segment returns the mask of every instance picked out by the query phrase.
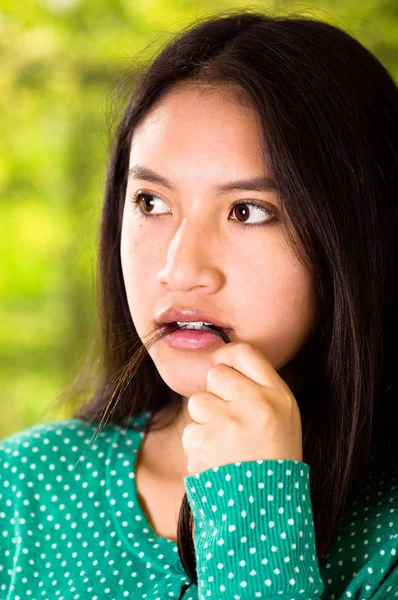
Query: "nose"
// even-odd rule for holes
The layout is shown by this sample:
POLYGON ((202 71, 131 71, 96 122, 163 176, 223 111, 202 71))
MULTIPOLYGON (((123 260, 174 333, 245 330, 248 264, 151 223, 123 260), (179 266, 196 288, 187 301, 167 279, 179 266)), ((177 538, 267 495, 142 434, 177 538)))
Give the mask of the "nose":
POLYGON ((168 249, 166 265, 158 274, 158 278, 161 284, 174 291, 189 291, 195 288, 201 288, 208 293, 215 293, 222 284, 223 275, 214 260, 209 241, 209 235, 205 228, 184 218, 180 226, 172 239, 168 249))

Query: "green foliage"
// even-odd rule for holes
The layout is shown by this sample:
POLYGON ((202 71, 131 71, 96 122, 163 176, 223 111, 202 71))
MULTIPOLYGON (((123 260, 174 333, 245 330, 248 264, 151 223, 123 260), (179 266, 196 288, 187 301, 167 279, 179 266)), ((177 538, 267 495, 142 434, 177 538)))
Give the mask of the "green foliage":
POLYGON ((215 10, 212 0, 58 0, 0 0, 0 113, 1 117, 0 156, 0 248, 1 252, 0 289, 0 401, 1 407, 0 438, 35 423, 69 416, 66 407, 42 416, 78 372, 90 347, 96 316, 95 296, 96 244, 110 127, 107 120, 116 83, 125 70, 134 68, 134 59, 147 60, 174 34, 197 18, 230 9, 256 8, 279 14, 293 12, 321 18, 342 27, 357 37, 378 56, 393 75, 398 75, 398 10, 396 1, 347 0, 303 3, 218 2, 215 10))

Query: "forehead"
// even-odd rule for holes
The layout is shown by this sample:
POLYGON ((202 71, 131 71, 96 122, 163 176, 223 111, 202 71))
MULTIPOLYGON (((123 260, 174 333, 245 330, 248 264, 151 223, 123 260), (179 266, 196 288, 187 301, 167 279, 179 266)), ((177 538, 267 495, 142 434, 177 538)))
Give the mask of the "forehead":
POLYGON ((238 160, 243 169, 246 162, 251 168, 264 169, 263 139, 261 123, 258 114, 245 98, 242 91, 229 88, 188 84, 184 83, 174 87, 159 99, 137 126, 133 135, 131 147, 131 162, 142 162, 142 155, 149 159, 161 156, 166 159, 178 157, 182 160, 189 157, 200 157, 201 162, 223 163, 223 169, 230 160, 234 163, 238 160))

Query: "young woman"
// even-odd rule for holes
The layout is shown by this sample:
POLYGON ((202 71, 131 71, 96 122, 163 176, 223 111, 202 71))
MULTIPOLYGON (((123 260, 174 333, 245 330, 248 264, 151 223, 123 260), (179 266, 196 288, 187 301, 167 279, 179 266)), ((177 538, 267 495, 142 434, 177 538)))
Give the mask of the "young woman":
POLYGON ((129 598, 203 600, 352 598, 378 600, 398 597, 398 534, 396 366, 393 361, 397 339, 398 91, 394 81, 377 59, 349 34, 324 22, 298 17, 274 17, 246 11, 214 17, 194 24, 169 43, 135 82, 112 146, 101 224, 99 256, 101 359, 96 390, 73 414, 73 418, 36 425, 2 441, 0 597, 15 600, 129 598))

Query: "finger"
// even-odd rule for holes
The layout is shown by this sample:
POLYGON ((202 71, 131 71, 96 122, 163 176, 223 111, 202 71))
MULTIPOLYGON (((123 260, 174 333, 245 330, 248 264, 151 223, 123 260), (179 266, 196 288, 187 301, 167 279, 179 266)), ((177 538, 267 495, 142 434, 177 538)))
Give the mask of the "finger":
POLYGON ((215 351, 211 356, 211 361, 214 366, 218 364, 224 364, 232 368, 241 373, 251 380, 260 385, 269 387, 280 386, 286 387, 286 384, 262 352, 247 342, 234 342, 225 345, 215 351))
POLYGON ((221 363, 210 368, 207 374, 207 391, 219 397, 224 401, 241 403, 246 400, 246 403, 258 397, 259 398, 263 395, 262 386, 255 382, 236 370, 222 363, 221 363))
POLYGON ((204 392, 206 393, 201 393, 195 394, 189 398, 187 406, 190 416, 196 423, 203 424, 213 420, 217 418, 224 419, 226 418, 225 404, 221 398, 211 393, 204 392))

